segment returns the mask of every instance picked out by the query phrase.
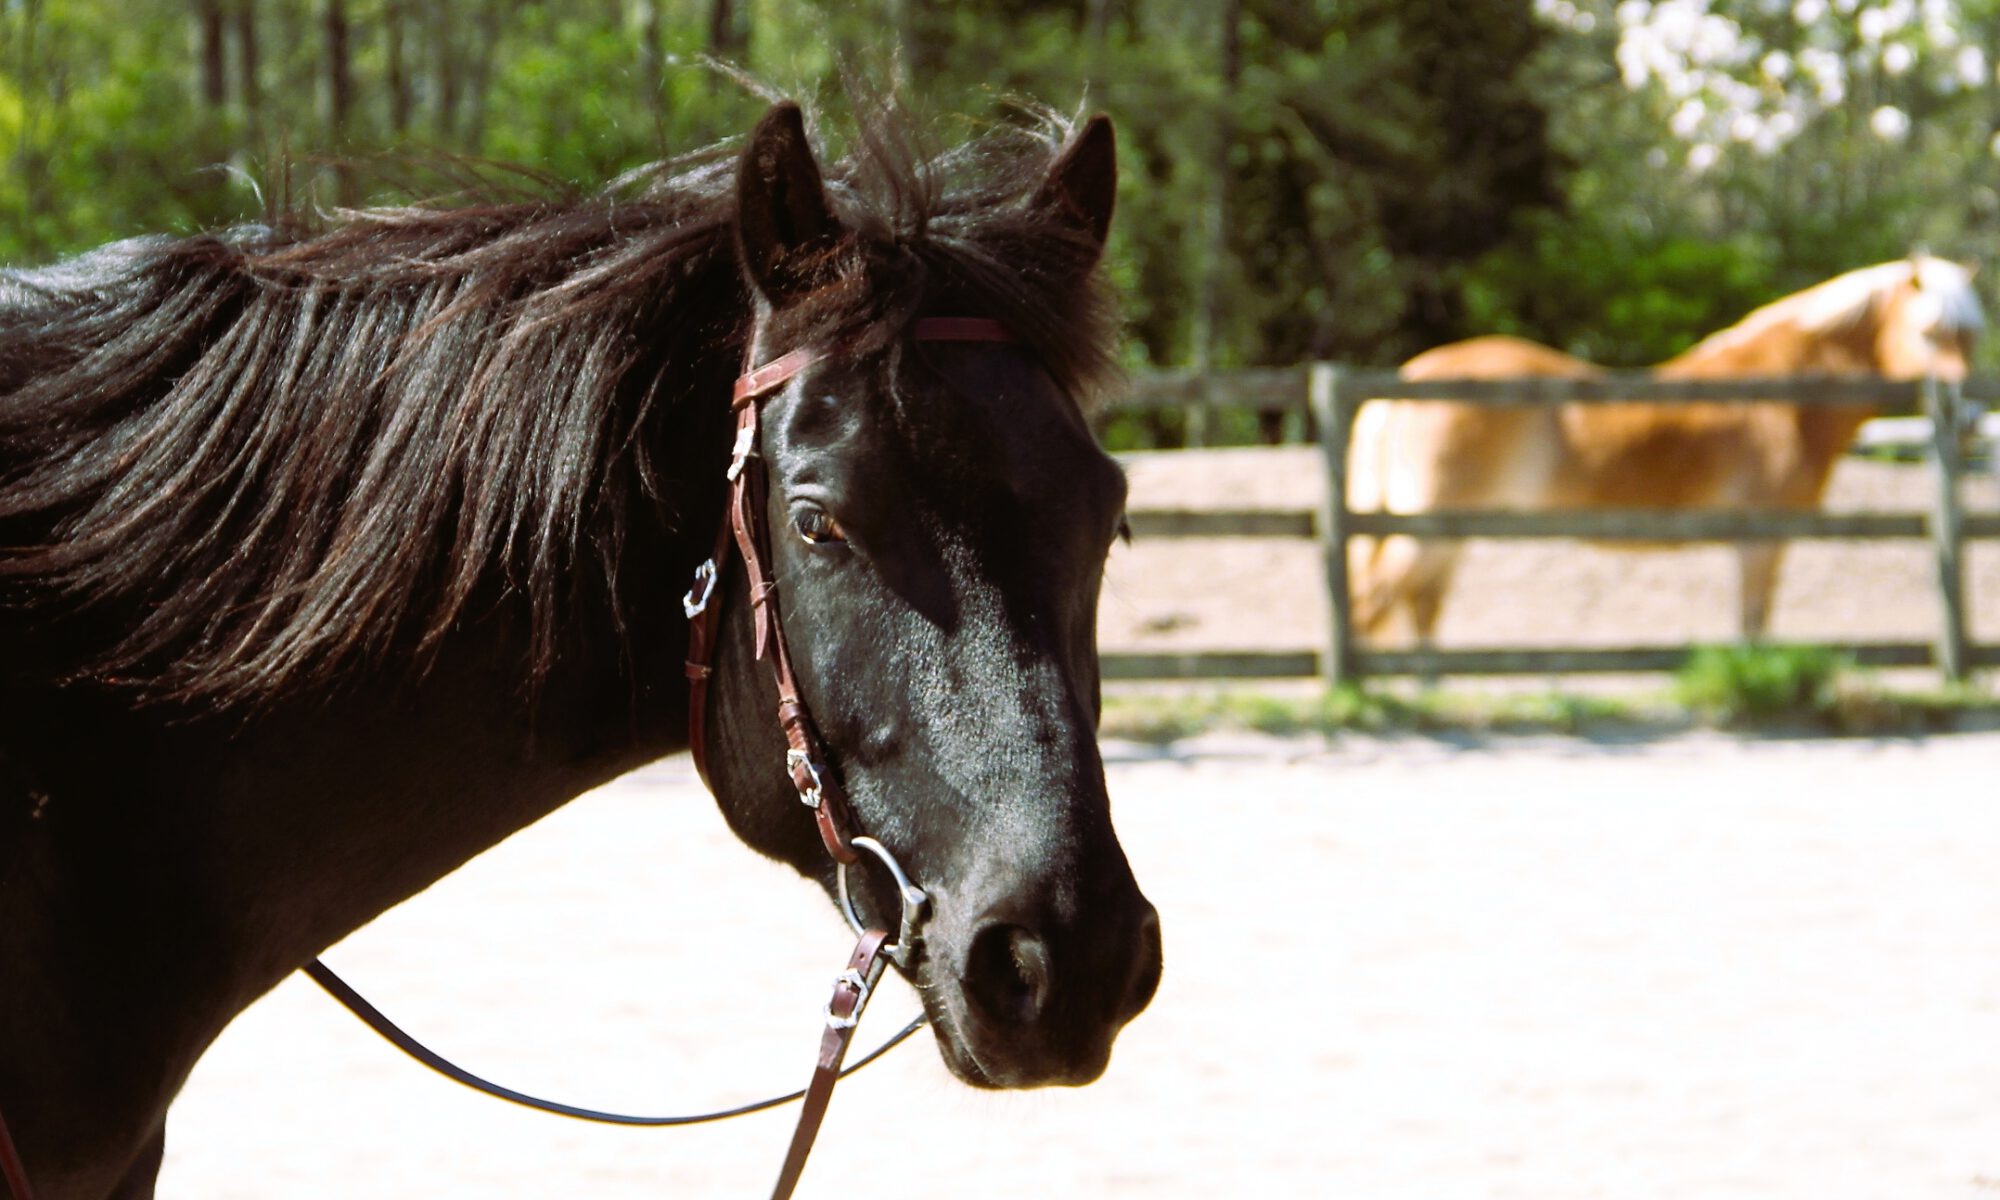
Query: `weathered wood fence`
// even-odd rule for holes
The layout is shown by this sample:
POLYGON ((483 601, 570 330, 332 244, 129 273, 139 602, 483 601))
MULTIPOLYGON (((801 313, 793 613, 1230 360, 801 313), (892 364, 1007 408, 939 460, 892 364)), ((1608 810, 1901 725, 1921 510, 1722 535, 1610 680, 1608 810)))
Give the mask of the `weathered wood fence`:
POLYGON ((1350 370, 1330 364, 1203 374, 1163 372, 1138 379, 1120 410, 1229 408, 1313 416, 1327 484, 1319 511, 1152 509, 1128 514, 1135 534, 1144 537, 1311 537, 1319 541, 1331 617, 1324 646, 1291 652, 1106 653, 1103 670, 1109 679, 1281 678, 1318 675, 1334 686, 1374 675, 1513 674, 1673 670, 1688 656, 1684 645, 1595 648, 1526 647, 1381 650, 1359 647, 1353 639, 1347 544, 1355 536, 1386 536, 1716 541, 1763 539, 1927 539, 1933 548, 1933 587, 1939 599, 1939 628, 1931 641, 1845 644, 1835 646, 1864 666, 1937 666, 1947 679, 1964 679, 1973 668, 2000 665, 2000 644, 1973 644, 1968 635, 1963 549, 1968 539, 2000 537, 2000 514, 1965 514, 1960 496, 1962 436, 1976 425, 1981 404, 2000 397, 2000 379, 1970 379, 1963 385, 1832 377, 1666 382, 1636 372, 1592 379, 1404 380, 1391 372, 1350 370), (1444 400, 1490 406, 1550 406, 1567 403, 1669 403, 1782 401, 1793 404, 1916 408, 1928 418, 1928 458, 1936 484, 1927 513, 1844 513, 1661 509, 1657 510, 1356 512, 1347 508, 1347 453, 1354 416, 1369 399, 1444 400))

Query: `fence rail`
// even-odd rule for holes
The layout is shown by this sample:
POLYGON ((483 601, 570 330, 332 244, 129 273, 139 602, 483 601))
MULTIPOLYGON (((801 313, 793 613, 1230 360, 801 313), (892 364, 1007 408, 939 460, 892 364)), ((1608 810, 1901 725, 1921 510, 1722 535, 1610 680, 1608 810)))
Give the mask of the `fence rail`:
POLYGON ((1973 668, 2000 666, 2000 645, 1974 645, 1967 635, 1962 545, 1969 539, 2000 538, 2000 514, 1965 514, 1960 499, 1961 435, 1981 428, 1976 402, 2000 400, 2000 379, 1971 379, 1961 385, 1825 376, 1667 382, 1641 374, 1613 374, 1591 379, 1404 380, 1392 373, 1315 365, 1204 374, 1162 373, 1139 378, 1120 410, 1227 407, 1313 415, 1327 486, 1318 511, 1139 509, 1128 516, 1139 537, 1313 537, 1319 543, 1331 621, 1326 644, 1316 651, 1159 653, 1115 652, 1103 656, 1107 679, 1281 678, 1318 675, 1334 686, 1372 675, 1508 674, 1659 671, 1676 669, 1686 658, 1686 646, 1560 647, 1376 650, 1354 644, 1346 542, 1356 536, 1579 538, 1597 541, 1735 541, 1765 539, 1928 539, 1933 547, 1932 584, 1939 598, 1940 627, 1930 643, 1852 643, 1835 647, 1865 666, 1938 667, 1948 679, 1963 679, 1973 668), (1355 512, 1346 506, 1346 458, 1354 416, 1371 399, 1442 400, 1492 406, 1547 406, 1571 403, 1741 403, 1773 400, 1796 404, 1918 408, 1935 485, 1927 513, 1847 513, 1657 509, 1534 511, 1355 512))

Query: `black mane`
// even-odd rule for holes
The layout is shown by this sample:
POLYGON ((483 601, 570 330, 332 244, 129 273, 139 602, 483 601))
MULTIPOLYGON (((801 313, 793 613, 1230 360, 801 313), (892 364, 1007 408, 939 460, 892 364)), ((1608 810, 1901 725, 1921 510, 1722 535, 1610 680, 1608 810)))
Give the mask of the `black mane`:
MULTIPOLYGON (((0 272, 0 661, 0 680, 114 687, 144 700, 227 706, 268 701, 406 648, 419 665, 447 632, 499 596, 524 598, 533 631, 524 684, 548 671, 567 609, 582 591, 612 597, 635 521, 705 540, 685 524, 715 480, 689 478, 704 414, 720 420, 752 312, 736 259, 731 163, 713 155, 663 164, 593 196, 345 212, 321 229, 296 216, 211 236, 126 241, 39 272, 0 272)), ((919 153, 910 123, 887 114, 826 174, 830 195, 850 233, 817 314, 825 336, 892 338, 917 308, 942 296, 1004 321, 1079 399, 1108 377, 1114 338, 1106 299, 1087 266, 1096 249, 1029 203, 1067 127, 1001 130, 939 155, 919 153)))

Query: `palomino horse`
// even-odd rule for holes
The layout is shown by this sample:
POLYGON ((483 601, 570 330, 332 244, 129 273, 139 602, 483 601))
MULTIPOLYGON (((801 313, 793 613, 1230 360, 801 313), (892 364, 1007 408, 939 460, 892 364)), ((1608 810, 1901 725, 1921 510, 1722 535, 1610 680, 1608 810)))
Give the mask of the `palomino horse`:
MULTIPOLYGON (((852 822, 891 850, 930 894, 928 920, 907 962, 951 1070, 981 1087, 1083 1084, 1105 1069, 1114 1033, 1149 1001, 1160 970, 1158 927, 1114 835, 1094 728, 1099 696, 1093 625, 1103 562, 1122 521, 1123 476, 1091 438, 1081 403, 1109 377, 1116 327, 1096 268, 1114 202, 1113 134, 1101 117, 1066 141, 1015 130, 930 158, 893 113, 869 125, 852 156, 821 172, 797 107, 781 104, 760 123, 738 165, 703 157, 662 166, 641 189, 583 199, 352 213, 325 231, 248 228, 217 236, 123 242, 49 270, 0 274, 0 1104, 40 1200, 150 1197, 170 1102, 199 1055, 236 1013, 328 944, 581 791, 689 743, 687 580, 717 542, 732 461, 757 468, 767 574, 752 594, 738 560, 721 577, 706 706, 706 765, 721 808, 743 841, 831 887, 834 872, 794 778, 843 783, 852 822), (776 359, 792 372, 750 398, 764 431, 732 456, 732 379, 776 359), (781 619, 799 696, 781 731, 768 653, 773 614, 781 619), (806 707, 824 748, 819 763, 788 760, 788 737, 806 707)), ((878 874, 856 900, 877 916, 896 911, 896 890, 878 874)))
MULTIPOLYGON (((1349 501, 1355 509, 1410 513, 1436 509, 1641 507, 1811 509, 1818 505, 1834 463, 1872 412, 1860 406, 1807 406, 1782 403, 1572 404, 1551 408, 1498 408, 1429 401, 1373 401, 1358 414, 1351 444, 1349 501)), ((1850 272, 1768 305, 1654 369, 1660 379, 1693 380, 1810 373, 1960 380, 1983 318, 1968 268, 1927 255, 1850 272)), ((1459 542, 1398 537, 1356 539, 1352 549, 1356 629, 1379 635, 1398 606, 1406 606, 1419 641, 1430 641, 1460 548, 1459 542)), ((1490 336, 1438 347, 1404 364, 1402 377, 1421 380, 1536 376, 1586 378, 1602 373, 1590 363, 1517 338, 1490 336)), ((1776 541, 1739 542, 1741 630, 1753 638, 1766 630, 1782 547, 1776 541)))

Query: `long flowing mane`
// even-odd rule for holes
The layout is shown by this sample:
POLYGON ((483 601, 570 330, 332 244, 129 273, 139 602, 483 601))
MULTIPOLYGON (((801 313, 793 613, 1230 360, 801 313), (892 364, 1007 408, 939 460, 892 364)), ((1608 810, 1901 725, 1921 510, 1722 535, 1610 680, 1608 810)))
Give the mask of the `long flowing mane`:
MULTIPOLYGON (((355 211, 317 228, 299 217, 192 238, 125 241, 43 271, 0 272, 0 660, 0 677, 119 688, 147 700, 253 705, 404 649, 421 665, 451 630, 508 595, 525 600, 533 634, 524 683, 548 671, 566 615, 584 592, 616 599, 624 548, 636 521, 680 534, 710 481, 690 479, 704 431, 719 428, 751 311, 736 261, 731 160, 717 152, 658 165, 596 195, 355 211)), ((1068 126, 1000 129, 940 155, 919 152, 920 130, 889 111, 867 121, 850 154, 828 170, 829 193, 852 234, 822 318, 828 335, 870 329, 890 337, 930 292, 949 289, 1002 320, 1080 398, 1109 375, 1114 333, 1104 292, 1067 267, 1094 250, 1027 202, 1068 126)))
POLYGON ((1722 350, 1770 335, 1774 329, 1787 328, 1812 336, 1839 336, 1877 319, 1894 290, 1917 278, 1926 299, 1929 328, 1946 335, 1978 334, 1984 327, 1983 311, 1969 271, 1957 263, 1921 254, 1910 258, 1853 270, 1755 309, 1737 323, 1707 338, 1681 357, 1722 350))

